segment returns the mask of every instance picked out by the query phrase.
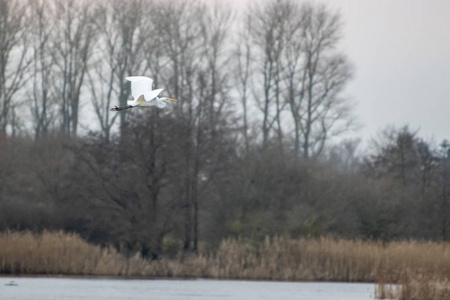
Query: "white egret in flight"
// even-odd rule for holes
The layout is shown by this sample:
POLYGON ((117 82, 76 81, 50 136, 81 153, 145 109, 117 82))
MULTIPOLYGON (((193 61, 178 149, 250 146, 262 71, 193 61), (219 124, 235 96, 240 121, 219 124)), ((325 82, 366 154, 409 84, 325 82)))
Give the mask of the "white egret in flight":
POLYGON ((113 111, 118 111, 127 109, 139 106, 155 106, 161 109, 165 107, 168 101, 178 101, 178 100, 165 97, 157 97, 163 89, 158 89, 152 90, 153 81, 151 78, 142 76, 131 76, 125 78, 131 82, 131 93, 134 100, 127 100, 127 106, 121 107, 116 106, 110 110, 113 111))

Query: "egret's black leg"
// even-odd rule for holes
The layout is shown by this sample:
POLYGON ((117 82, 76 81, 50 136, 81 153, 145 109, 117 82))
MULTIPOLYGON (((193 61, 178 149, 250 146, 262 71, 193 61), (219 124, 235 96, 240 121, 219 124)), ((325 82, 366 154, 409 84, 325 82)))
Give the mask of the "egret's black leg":
POLYGON ((133 106, 129 105, 128 106, 122 107, 115 106, 115 107, 110 109, 110 111, 119 111, 131 108, 133 108, 133 106))

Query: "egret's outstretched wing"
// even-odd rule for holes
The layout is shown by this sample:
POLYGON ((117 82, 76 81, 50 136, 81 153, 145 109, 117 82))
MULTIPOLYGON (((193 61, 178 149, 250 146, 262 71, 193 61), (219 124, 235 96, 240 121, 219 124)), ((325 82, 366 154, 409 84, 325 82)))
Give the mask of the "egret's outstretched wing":
POLYGON ((144 96, 142 95, 136 100, 129 100, 127 101, 127 105, 136 106, 140 105, 144 102, 145 102, 144 96))
POLYGON ((148 92, 144 93, 144 96, 146 101, 150 101, 152 100, 160 94, 163 89, 155 89, 155 90, 148 92))
POLYGON ((142 95, 148 92, 152 91, 152 86, 153 80, 150 78, 142 76, 129 76, 131 77, 126 77, 127 80, 131 82, 131 92, 134 99, 135 100, 136 100, 142 95))

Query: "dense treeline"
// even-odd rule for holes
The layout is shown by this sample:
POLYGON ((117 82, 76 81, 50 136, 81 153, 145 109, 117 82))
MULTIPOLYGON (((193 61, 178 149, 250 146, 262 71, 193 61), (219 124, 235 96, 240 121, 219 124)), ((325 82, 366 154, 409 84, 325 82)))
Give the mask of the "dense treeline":
POLYGON ((324 6, 285 0, 271 0, 238 14, 224 4, 205 4, 199 1, 84 1, 48 0, 44 1, 0 0, 0 229, 34 230, 59 229, 76 232, 91 242, 115 247, 123 253, 155 258, 181 250, 197 252, 200 246, 215 247, 226 237, 243 237, 262 240, 267 236, 287 235, 293 238, 325 235, 383 240, 410 239, 449 240, 450 223, 449 190, 450 178, 450 146, 445 141, 439 146, 428 143, 408 127, 387 129, 376 139, 370 152, 360 153, 357 139, 336 142, 335 138, 356 127, 349 100, 341 93, 353 74, 351 64, 339 48, 342 27, 339 15, 324 6), (130 97, 130 85, 124 78, 129 75, 148 75, 154 79, 154 85, 180 101, 169 109, 137 109, 122 113, 109 112, 111 106, 125 104, 130 97))

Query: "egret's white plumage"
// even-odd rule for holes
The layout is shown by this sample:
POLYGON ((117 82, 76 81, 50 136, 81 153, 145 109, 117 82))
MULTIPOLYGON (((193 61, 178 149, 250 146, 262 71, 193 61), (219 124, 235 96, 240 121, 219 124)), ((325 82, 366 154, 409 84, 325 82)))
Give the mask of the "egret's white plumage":
POLYGON ((158 89, 152 90, 153 79, 142 76, 130 76, 125 78, 131 82, 131 93, 134 100, 127 100, 127 105, 129 106, 120 108, 116 106, 110 110, 117 111, 134 107, 139 106, 155 106, 161 109, 166 107, 166 101, 178 101, 178 100, 165 97, 157 97, 162 91, 164 89, 158 89))
POLYGON ((140 96, 149 91, 152 91, 152 87, 153 81, 151 78, 142 76, 130 76, 125 79, 131 82, 131 92, 134 99, 136 99, 140 96))

